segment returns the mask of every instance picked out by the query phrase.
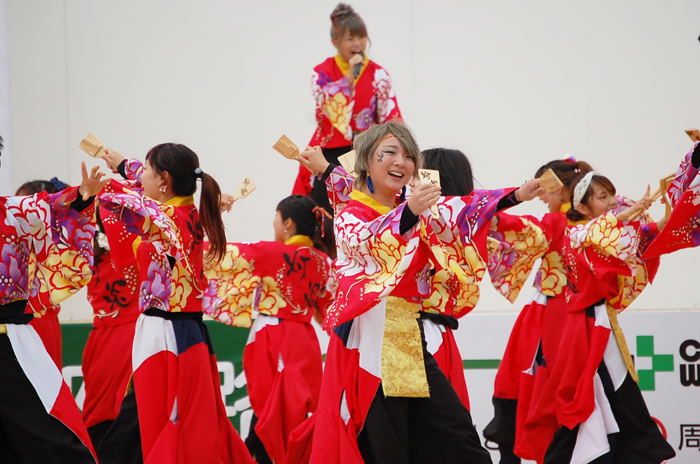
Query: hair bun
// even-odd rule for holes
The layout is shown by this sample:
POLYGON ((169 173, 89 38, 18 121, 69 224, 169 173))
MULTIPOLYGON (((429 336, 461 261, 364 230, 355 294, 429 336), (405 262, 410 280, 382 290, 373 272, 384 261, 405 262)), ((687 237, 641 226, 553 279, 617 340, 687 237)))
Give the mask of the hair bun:
POLYGON ((356 14, 353 8, 349 5, 343 3, 339 3, 333 11, 330 16, 332 23, 335 24, 344 20, 350 16, 356 14))

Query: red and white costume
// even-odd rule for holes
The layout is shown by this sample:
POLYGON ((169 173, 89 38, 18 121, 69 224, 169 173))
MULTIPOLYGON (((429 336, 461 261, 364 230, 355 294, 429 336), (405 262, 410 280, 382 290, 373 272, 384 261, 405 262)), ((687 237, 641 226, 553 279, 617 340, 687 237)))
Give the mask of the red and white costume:
POLYGON ((88 434, 72 395, 54 361, 49 355, 37 333, 28 323, 34 312, 53 307, 80 290, 89 281, 94 231, 94 208, 91 203, 79 211, 70 207, 71 203, 79 203, 77 186, 54 194, 40 193, 33 196, 15 197, 0 197, 0 230, 3 240, 0 261, 0 339, 3 348, 1 354, 3 365, 0 381, 3 390, 0 408, 0 427, 5 445, 2 452, 10 456, 18 455, 20 460, 36 462, 52 458, 57 462, 97 462, 88 434), (39 424, 40 430, 31 430, 32 424, 39 424), (26 437, 32 443, 22 443, 26 437))
POLYGON ((489 235, 499 243, 489 257, 489 271, 494 287, 511 302, 516 299, 537 259, 543 259, 535 280, 536 291, 521 311, 513 328, 495 380, 494 395, 495 417, 484 431, 484 436, 498 444, 502 454, 509 449, 523 459, 534 459, 529 439, 524 439, 523 428, 530 406, 541 394, 541 388, 548 376, 548 366, 553 366, 556 361, 560 335, 566 316, 566 304, 564 296, 566 285, 566 274, 563 261, 565 232, 568 223, 565 213, 571 206, 567 203, 561 207, 561 212, 530 216, 514 216, 499 213, 498 224, 489 235), (544 234, 546 241, 538 240, 538 234, 544 234))
POLYGON ((330 272, 330 260, 325 254, 315 249, 310 238, 296 234, 285 242, 269 242, 228 244, 225 259, 219 264, 206 270, 205 275, 209 281, 209 287, 205 295, 205 313, 226 324, 251 328, 243 359, 243 363, 251 406, 258 419, 255 430, 271 460, 281 464, 287 462, 289 434, 317 409, 322 377, 322 358, 319 343, 311 321, 315 313, 323 315, 332 300, 333 282, 330 272), (251 326, 251 318, 255 310, 258 314, 251 326))
MULTIPOLYGON (((203 277, 203 231, 193 197, 174 197, 164 205, 144 196, 137 190, 112 180, 99 196, 103 222, 115 263, 119 268, 134 263, 138 270, 138 303, 141 314, 136 324, 132 357, 135 391, 144 463, 220 462, 229 463, 252 463, 249 453, 227 417, 220 390, 220 382, 216 359, 206 326, 201 322, 202 298, 207 285, 203 277)), ((138 161, 130 160, 127 164, 127 176, 138 186, 142 167, 138 161)))
MULTIPOLYGON (((376 397, 383 396, 378 390, 380 383, 388 397, 404 397, 424 401, 431 387, 426 377, 431 342, 441 343, 441 331, 421 330, 416 319, 419 313, 442 310, 449 314, 453 306, 439 303, 439 299, 468 298, 467 294, 454 293, 450 285, 441 284, 456 278, 460 289, 470 289, 484 273, 475 240, 482 240, 485 249, 486 234, 479 236, 479 231, 494 215, 499 201, 508 191, 475 191, 466 197, 446 197, 439 200, 440 218, 431 220, 430 210, 419 218, 419 222, 403 235, 399 231, 405 202, 392 210, 360 192, 352 191, 351 200, 336 217, 335 226, 339 257, 334 264, 338 286, 335 300, 324 321, 324 328, 333 329, 328 351, 311 458, 312 463, 363 463, 358 446, 358 436, 365 426, 365 420, 376 397), (430 268, 435 269, 435 276, 444 271, 448 278, 435 280, 430 268), (425 340, 427 349, 421 350, 421 339, 425 340)), ((467 428, 469 446, 475 454, 459 458, 489 463, 488 453, 481 448, 466 408, 459 412, 460 400, 451 388, 456 403, 449 403, 455 413, 468 419, 459 425, 467 428)), ((429 445, 442 452, 461 451, 438 441, 429 445)), ((430 431, 422 431, 427 438, 430 431)))
POLYGON ((548 367, 550 374, 537 404, 532 404, 525 425, 526 440, 530 429, 548 428, 549 432, 538 432, 536 436, 542 437, 549 433, 552 438, 546 452, 533 440, 533 451, 538 462, 584 464, 606 454, 623 457, 630 462, 659 463, 676 455, 672 448, 664 439, 647 410, 635 379, 636 375, 627 346, 617 321, 617 315, 632 302, 653 278, 658 267, 658 259, 643 260, 639 257, 646 244, 658 231, 655 224, 621 223, 616 219, 614 210, 583 225, 574 226, 567 231, 564 260, 567 271, 567 314, 555 365, 548 367))

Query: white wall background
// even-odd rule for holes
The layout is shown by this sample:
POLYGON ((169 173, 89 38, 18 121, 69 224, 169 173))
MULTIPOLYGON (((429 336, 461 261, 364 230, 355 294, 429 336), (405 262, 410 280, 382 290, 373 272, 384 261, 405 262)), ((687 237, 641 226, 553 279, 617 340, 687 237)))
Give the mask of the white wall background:
MULTIPOLYGON (((10 107, 12 138, 12 190, 28 179, 58 177, 73 184, 79 181, 79 162, 88 158, 76 146, 89 130, 123 154, 142 158, 151 146, 166 141, 185 143, 199 153, 203 168, 217 178, 225 192, 249 175, 259 188, 226 217, 229 241, 271 240, 275 204, 289 193, 298 167, 269 148, 283 132, 303 146, 315 129, 309 77, 312 67, 335 52, 329 40, 329 17, 336 0, 272 1, 188 1, 0 0, 0 7, 7 1, 7 34, 9 38, 10 107)), ((391 73, 406 122, 415 130, 422 147, 447 146, 462 149, 472 161, 476 178, 485 189, 520 184, 546 162, 569 153, 587 161, 611 178, 621 193, 638 198, 648 184, 673 171, 692 144, 682 130, 700 124, 700 52, 699 33, 700 2, 694 1, 486 1, 447 0, 379 1, 358 0, 351 3, 367 22, 372 44, 369 55, 391 73)), ((687 309, 700 307, 700 293, 693 291, 699 249, 665 257, 656 281, 630 309, 687 309)), ((519 309, 527 295, 511 306, 486 284, 478 311, 509 311, 519 309)), ((82 295, 66 302, 63 318, 83 319, 91 315, 82 295)), ((526 214, 546 209, 538 201, 515 210, 526 214)), ((8 105, 0 93, 1 111, 8 105)), ((3 156, 2 171, 10 169, 3 156)), ((662 215, 658 205, 651 212, 662 215)))

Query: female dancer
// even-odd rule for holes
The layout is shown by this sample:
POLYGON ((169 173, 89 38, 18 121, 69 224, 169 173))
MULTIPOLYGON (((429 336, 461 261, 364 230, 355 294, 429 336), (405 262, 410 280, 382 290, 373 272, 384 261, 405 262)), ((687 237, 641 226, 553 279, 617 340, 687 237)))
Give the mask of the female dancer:
POLYGON ((44 192, 32 196, 16 197, 0 197, 0 230, 4 241, 0 260, 0 384, 0 440, 3 462, 15 463, 36 462, 79 463, 95 463, 94 451, 78 408, 55 363, 48 354, 35 330, 28 323, 33 319, 33 312, 56 305, 75 293, 89 282, 94 227, 94 213, 93 200, 104 184, 96 167, 89 176, 83 162, 81 185, 52 194, 44 192))
MULTIPOLYGON (((428 339, 428 349, 468 410, 470 409, 468 393, 461 356, 452 331, 458 328, 458 319, 471 311, 479 300, 479 283, 486 270, 486 265, 481 256, 487 256, 485 233, 489 230, 484 227, 464 249, 471 252, 464 254, 469 264, 469 283, 460 284, 457 278, 445 270, 432 272, 431 281, 432 295, 422 301, 421 321, 428 339)), ((425 169, 432 169, 440 171, 441 191, 444 196, 467 196, 473 191, 473 177, 470 163, 465 154, 458 150, 443 148, 427 149, 421 153, 422 164, 425 169)), ((297 160, 312 171, 324 173, 322 179, 326 181, 330 204, 338 214, 350 200, 354 178, 346 173, 342 166, 331 165, 323 157, 319 149, 308 147, 297 160)), ((535 250, 544 243, 544 236, 540 234, 541 239, 528 244, 535 250)))
MULTIPOLYGON (((354 137, 374 123, 383 123, 392 119, 401 117, 390 76, 384 69, 367 57, 367 48, 369 41, 366 25, 360 16, 348 5, 339 3, 331 15, 331 42, 338 52, 335 56, 327 59, 315 67, 312 73, 312 91, 316 104, 316 118, 318 126, 309 144, 311 146, 320 146, 327 160, 337 165, 339 156, 351 150, 354 137)), ((311 173, 301 165, 292 194, 310 195, 316 203, 332 213, 323 182, 315 182, 311 189, 311 173)))
POLYGON ((82 415, 94 446, 97 447, 107 430, 118 415, 132 372, 132 350, 136 321, 139 315, 138 304, 137 281, 138 269, 132 264, 123 269, 116 269, 112 261, 112 255, 98 214, 96 233, 94 243, 94 265, 92 269, 92 278, 88 286, 88 299, 93 309, 93 326, 84 349, 82 367, 85 390, 85 396, 82 415))
MULTIPOLYGON (((30 323, 42 340, 45 346, 47 351, 59 369, 62 370, 62 342, 61 329, 58 316, 60 309, 60 305, 54 305, 47 308, 37 309, 34 310, 34 317, 30 323)), ((15 196, 30 196, 44 191, 50 194, 56 193, 68 187, 68 186, 54 177, 49 181, 40 180, 27 182, 21 185, 17 190, 15 196)), ((33 306, 33 301, 31 298, 28 305, 33 306)))
POLYGON ((133 349, 133 395, 124 399, 120 415, 104 437, 98 451, 102 462, 118 461, 131 444, 119 443, 119 436, 131 422, 121 420, 121 415, 137 409, 144 463, 167 462, 235 463, 252 462, 248 452, 226 415, 220 391, 220 383, 216 360, 206 326, 202 323, 202 299, 206 286, 203 276, 203 238, 205 231, 210 241, 209 261, 218 262, 225 253, 225 236, 220 210, 220 191, 216 181, 201 170, 197 155, 184 145, 165 143, 150 149, 143 165, 135 159, 127 160, 109 148, 103 156, 108 166, 134 182, 130 187, 112 180, 100 196, 102 218, 115 264, 119 267, 134 263, 138 269, 139 310, 143 311, 136 324, 133 349), (195 206, 193 196, 201 179, 201 216, 195 206), (135 186, 142 186, 142 194, 135 186))
POLYGON ((556 404, 549 408, 536 406, 525 425, 547 423, 546 413, 553 408, 559 427, 543 459, 544 463, 628 462, 658 464, 674 456, 675 452, 662 436, 656 424, 650 416, 635 380, 636 374, 624 338, 617 322, 617 314, 628 306, 654 276, 658 265, 658 259, 644 261, 639 258, 647 242, 663 228, 665 221, 645 225, 629 220, 632 215, 646 210, 653 200, 648 194, 633 205, 621 211, 613 184, 606 178, 594 172, 590 172, 572 182, 572 209, 566 214, 571 221, 588 220, 588 224, 572 227, 568 232, 564 259, 567 272, 567 315, 556 360, 542 397, 556 404))
POLYGON ((417 186, 408 202, 395 206, 396 198, 406 184, 416 176, 420 162, 419 151, 409 129, 395 121, 372 127, 355 140, 357 178, 351 201, 335 219, 335 228, 338 239, 338 259, 335 265, 338 287, 335 300, 324 321, 324 327, 333 330, 327 356, 311 459, 312 463, 344 462, 490 462, 489 453, 482 448, 468 412, 426 348, 420 324, 416 323, 423 299, 431 296, 431 260, 436 263, 436 271, 446 269, 468 282, 468 265, 462 245, 497 211, 540 193, 535 179, 518 190, 476 191, 469 196, 440 198, 440 187, 428 184, 417 186), (438 201, 440 216, 434 220, 425 211, 438 201))
MULTIPOLYGON (((563 261, 565 230, 572 223, 567 223, 566 212, 571 208, 569 187, 578 176, 593 170, 587 163, 569 158, 564 160, 554 160, 539 168, 536 174, 538 178, 551 168, 564 185, 558 190, 539 196, 549 209, 549 213, 541 216, 513 216, 505 213, 497 215, 489 237, 498 240, 499 245, 489 258, 489 273, 495 288, 512 302, 516 299, 536 260, 541 256, 542 263, 535 280, 536 291, 528 303, 521 311, 513 328, 495 380, 494 397, 495 417, 484 430, 484 437, 499 444, 501 464, 519 463, 521 458, 534 459, 531 444, 532 436, 527 440, 523 439, 523 426, 527 417, 529 405, 535 401, 540 392, 533 391, 536 385, 540 385, 546 380, 547 366, 554 366, 559 338, 566 314, 566 305, 564 294, 566 279, 563 261), (546 237, 545 248, 532 247, 532 234, 523 232, 525 227, 540 228, 546 237)), ((541 446, 542 439, 536 442, 541 446)))
POLYGON ((250 244, 228 244, 224 262, 206 270, 205 276, 209 279, 209 288, 205 297, 205 312, 219 321, 231 325, 250 327, 253 309, 257 312, 243 357, 249 397, 255 416, 246 442, 253 457, 259 463, 271 462, 286 463, 289 434, 317 409, 322 377, 322 358, 319 343, 310 319, 315 315, 321 319, 332 299, 330 260, 319 241, 326 212, 307 197, 297 195, 286 198, 279 203, 274 221, 275 241, 250 244))

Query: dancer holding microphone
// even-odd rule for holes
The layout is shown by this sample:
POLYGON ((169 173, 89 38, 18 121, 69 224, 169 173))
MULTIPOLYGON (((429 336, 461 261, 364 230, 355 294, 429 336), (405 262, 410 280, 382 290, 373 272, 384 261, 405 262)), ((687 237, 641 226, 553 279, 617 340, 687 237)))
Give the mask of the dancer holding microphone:
MULTIPOLYGON (((315 67, 312 73, 312 93, 316 103, 316 113, 317 129, 308 145, 321 147, 328 162, 338 165, 338 157, 351 150, 354 137, 374 124, 401 117, 391 79, 387 71, 366 56, 369 39, 366 26, 362 18, 348 5, 339 3, 331 15, 331 42, 338 52, 315 67)), ((311 186, 311 173, 301 165, 292 193, 312 196, 317 204, 332 212, 327 196, 324 182, 316 182, 311 186)))

